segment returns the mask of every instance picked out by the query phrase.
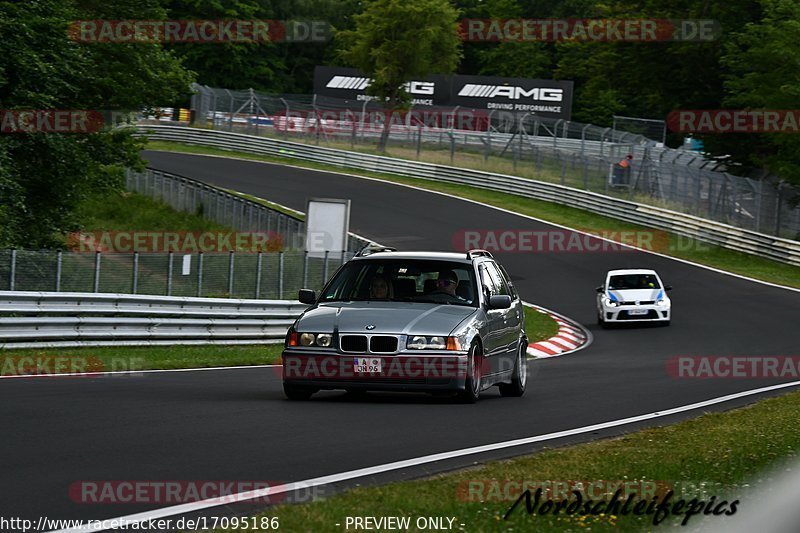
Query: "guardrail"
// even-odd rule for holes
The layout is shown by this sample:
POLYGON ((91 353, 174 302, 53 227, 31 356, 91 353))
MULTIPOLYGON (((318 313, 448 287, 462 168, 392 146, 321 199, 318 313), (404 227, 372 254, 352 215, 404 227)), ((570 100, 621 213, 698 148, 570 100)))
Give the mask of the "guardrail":
POLYGON ((322 163, 330 165, 466 185, 552 202, 582 209, 625 221, 667 231, 704 242, 794 265, 800 267, 800 242, 781 238, 662 208, 607 196, 566 186, 507 175, 335 149, 230 132, 171 126, 154 125, 137 127, 138 133, 154 140, 164 140, 322 163))
POLYGON ((0 349, 87 346, 178 344, 260 344, 281 342, 288 328, 307 306, 296 301, 149 296, 142 295, 0 291, 0 349))

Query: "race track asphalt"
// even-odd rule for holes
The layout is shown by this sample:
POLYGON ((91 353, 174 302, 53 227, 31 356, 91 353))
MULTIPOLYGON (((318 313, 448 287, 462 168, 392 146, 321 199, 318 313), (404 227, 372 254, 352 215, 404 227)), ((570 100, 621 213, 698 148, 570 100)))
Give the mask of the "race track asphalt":
MULTIPOLYGON (((753 282, 643 252, 607 253, 497 253, 524 298, 586 324, 595 337, 592 346, 574 355, 532 362, 533 380, 522 399, 501 399, 495 390, 486 391, 477 405, 461 405, 423 395, 373 394, 360 401, 338 392, 319 393, 308 403, 285 402, 278 371, 269 368, 150 374, 134 377, 45 378, 0 380, 3 474, 0 508, 20 517, 109 518, 168 505, 163 503, 99 505, 71 501, 69 487, 83 480, 257 480, 289 482, 451 450, 558 431, 658 411, 787 380, 725 379, 706 380, 676 379, 667 373, 667 360, 677 355, 799 355, 800 293, 753 282), (594 291, 606 270, 620 267, 655 268, 673 289, 674 319, 670 328, 643 327, 603 330, 595 326, 594 291)), ((553 230, 550 225, 462 200, 384 182, 272 164, 159 152, 144 152, 150 166, 261 197, 304 211, 308 196, 352 199, 351 230, 381 243, 407 250, 451 250, 454 235, 463 230, 553 230)), ((527 453, 543 445, 531 445, 420 466, 345 483, 339 487, 417 477, 490 459, 527 453)), ((697 410, 657 420, 544 443, 553 446, 619 434, 646 425, 660 425, 700 414, 697 410)), ((725 409, 756 400, 750 397, 706 409, 725 409)), ((234 512, 254 512, 259 507, 238 505, 234 512)))

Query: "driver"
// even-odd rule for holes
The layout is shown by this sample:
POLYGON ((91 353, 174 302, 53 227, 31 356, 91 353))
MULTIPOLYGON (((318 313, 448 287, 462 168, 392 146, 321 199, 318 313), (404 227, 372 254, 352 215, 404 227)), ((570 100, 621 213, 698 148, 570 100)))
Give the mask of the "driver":
POLYGON ((385 277, 378 275, 371 280, 370 287, 370 299, 386 299, 391 298, 391 292, 389 283, 385 277))
POLYGON ((457 297, 456 290, 458 283, 458 276, 451 270, 447 270, 439 273, 439 276, 437 280, 437 292, 441 292, 457 297))

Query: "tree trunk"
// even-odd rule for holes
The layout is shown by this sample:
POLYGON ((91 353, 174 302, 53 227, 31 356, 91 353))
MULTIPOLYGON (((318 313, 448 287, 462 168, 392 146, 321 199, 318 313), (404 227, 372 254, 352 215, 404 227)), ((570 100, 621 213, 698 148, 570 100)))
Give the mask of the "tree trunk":
POLYGON ((385 152, 389 137, 391 128, 391 119, 393 111, 393 108, 388 111, 388 112, 379 140, 378 146, 378 150, 381 154, 385 152))
POLYGON ((378 151, 381 153, 385 153, 391 131, 392 116, 397 106, 397 98, 393 96, 387 100, 387 114, 383 129, 380 136, 378 146, 378 151))

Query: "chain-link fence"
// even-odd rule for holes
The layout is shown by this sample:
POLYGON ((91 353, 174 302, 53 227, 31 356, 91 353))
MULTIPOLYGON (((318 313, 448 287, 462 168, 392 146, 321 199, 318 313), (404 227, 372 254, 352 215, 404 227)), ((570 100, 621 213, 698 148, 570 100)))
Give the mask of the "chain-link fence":
POLYGON ((234 298, 296 299, 299 288, 320 289, 341 265, 353 256, 352 252, 326 252, 322 255, 304 252, 248 253, 106 253, 100 252, 90 253, 51 251, 0 250, 0 290, 113 293, 234 298))
POLYGON ((181 231, 139 232, 89 232, 70 235, 68 240, 70 251, 0 250, 0 290, 113 293, 236 298, 295 299, 298 289, 306 287, 320 289, 337 268, 370 242, 351 234, 348 241, 348 249, 309 253, 304 251, 306 234, 305 223, 301 218, 200 182, 173 174, 149 169, 144 172, 128 171, 126 183, 128 190, 160 200, 177 210, 198 214, 225 227, 221 232, 203 232, 199 235, 181 231))
MULTIPOLYGON (((252 91, 234 91, 194 85, 192 111, 195 126, 269 136, 351 150, 374 152, 388 122, 387 155, 515 175, 552 182, 671 209, 757 231, 793 239, 800 239, 800 211, 792 200, 800 196, 798 189, 782 182, 744 178, 725 172, 724 163, 689 150, 669 148, 645 135, 624 130, 637 122, 622 116, 618 126, 606 128, 572 121, 547 119, 528 112, 426 107, 390 115, 373 101, 344 100, 302 95, 269 96, 252 91)), ((651 133, 664 126, 644 120, 642 133, 651 133)))
MULTIPOLYGON (((271 250, 295 251, 304 249, 306 237, 305 222, 299 217, 198 181, 171 173, 148 169, 144 172, 127 171, 126 186, 128 190, 162 201, 179 211, 195 213, 235 231, 263 234, 270 239, 271 250)), ((371 242, 352 235, 348 238, 347 251, 357 251, 371 242)))

